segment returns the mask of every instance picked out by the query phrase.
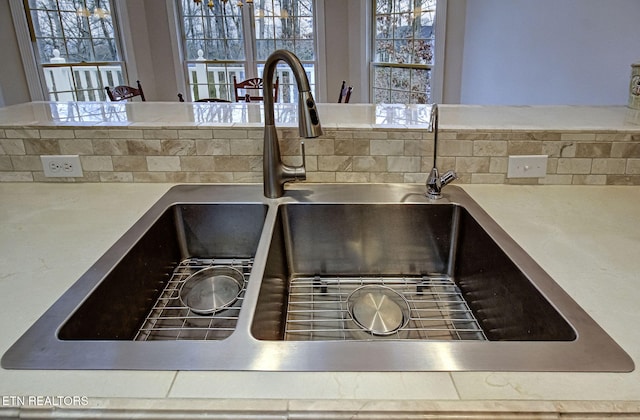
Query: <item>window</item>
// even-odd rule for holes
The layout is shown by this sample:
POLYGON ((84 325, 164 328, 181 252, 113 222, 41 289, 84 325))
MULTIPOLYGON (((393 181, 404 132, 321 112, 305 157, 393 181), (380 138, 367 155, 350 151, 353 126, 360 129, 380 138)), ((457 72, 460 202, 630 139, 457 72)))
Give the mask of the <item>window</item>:
MULTIPOLYGON (((240 81, 253 77, 261 77, 266 59, 276 49, 286 49, 294 53, 301 59, 311 86, 315 88, 316 72, 314 0, 242 0, 238 1, 220 0, 179 0, 184 41, 184 54, 188 86, 192 100, 215 98, 234 100, 233 77, 240 81)), ((278 66, 276 73, 279 78, 279 102, 293 102, 298 99, 295 80, 288 66, 283 64, 278 66)))
POLYGON ((25 5, 32 38, 50 101, 101 101, 106 99, 104 87, 123 84, 123 68, 114 26, 113 11, 109 0, 29 0, 25 5))
POLYGON ((433 61, 436 0, 374 0, 374 15, 373 64, 373 97, 375 103, 431 103, 431 80, 433 61))

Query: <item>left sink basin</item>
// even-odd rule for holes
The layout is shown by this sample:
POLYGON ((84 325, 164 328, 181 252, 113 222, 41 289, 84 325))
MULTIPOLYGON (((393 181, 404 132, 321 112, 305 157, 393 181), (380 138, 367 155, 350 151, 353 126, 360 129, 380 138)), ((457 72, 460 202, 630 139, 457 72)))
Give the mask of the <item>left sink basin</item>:
POLYGON ((163 355, 185 353, 189 343, 213 344, 212 364, 226 364, 226 350, 218 349, 236 330, 268 209, 262 198, 261 189, 253 186, 185 186, 174 187, 161 198, 101 257, 53 305, 2 357, 3 368, 32 369, 110 369, 114 368, 169 369, 188 368, 186 360, 174 357, 172 366, 163 355), (179 296, 182 285, 193 273, 212 266, 232 267, 240 272, 239 289, 233 301, 212 313, 203 314, 191 310, 183 304, 179 296))
POLYGON ((189 276, 202 269, 213 266, 230 266, 242 272, 247 281, 249 276, 266 213, 266 207, 259 204, 221 204, 174 204, 168 208, 102 280, 59 330, 58 337, 63 340, 143 340, 166 339, 224 339, 232 333, 239 313, 245 288, 243 283, 233 304, 212 314, 202 315, 192 311, 179 300, 180 290, 189 276))

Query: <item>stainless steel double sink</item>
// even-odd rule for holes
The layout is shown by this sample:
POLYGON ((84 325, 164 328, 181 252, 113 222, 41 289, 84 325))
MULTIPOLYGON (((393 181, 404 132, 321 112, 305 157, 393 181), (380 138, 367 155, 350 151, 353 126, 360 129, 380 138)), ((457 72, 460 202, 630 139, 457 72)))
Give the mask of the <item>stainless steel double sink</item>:
POLYGON ((449 186, 440 201, 427 200, 420 186, 394 184, 352 185, 294 184, 280 199, 266 199, 258 185, 183 185, 172 188, 83 275, 1 358, 4 369, 100 369, 321 371, 633 371, 633 361, 461 188, 449 186), (194 272, 217 265, 235 267, 246 279, 233 304, 207 315, 192 312, 178 299, 182 285, 194 272), (349 298, 361 287, 376 288, 407 303, 402 313, 403 322, 381 334, 363 327, 354 316, 349 298))

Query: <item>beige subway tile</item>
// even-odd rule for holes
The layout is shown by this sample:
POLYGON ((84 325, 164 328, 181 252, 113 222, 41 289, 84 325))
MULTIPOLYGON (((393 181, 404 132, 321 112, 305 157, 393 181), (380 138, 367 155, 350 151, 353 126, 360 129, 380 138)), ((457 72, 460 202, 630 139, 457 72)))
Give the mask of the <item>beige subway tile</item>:
POLYGON ((640 158, 640 143, 634 143, 636 142, 628 143, 624 143, 616 142, 612 144, 611 157, 634 158, 640 158))
POLYGON ((81 156, 80 158, 82 167, 84 171, 112 171, 114 170, 112 158, 111 156, 81 156))
POLYGON ((143 129, 109 129, 108 132, 109 138, 116 139, 143 139, 143 129))
POLYGON ((404 173, 374 172, 370 172, 370 182, 375 183, 404 183, 404 173))
POLYGON ((212 129, 178 129, 178 139, 213 139, 213 133, 212 129))
POLYGON ((407 183, 412 183, 425 184, 428 177, 428 173, 422 172, 418 172, 416 173, 404 173, 402 182, 407 183))
POLYGON ((40 129, 40 139, 61 139, 65 138, 69 139, 71 138, 75 138, 75 133, 73 129, 40 129))
MULTIPOLYGON (((456 172, 481 173, 488 173, 490 168, 490 157, 457 157, 456 162, 455 168, 456 172)), ((444 171, 444 168, 440 169, 444 171)))
POLYGON ((572 183, 575 185, 606 185, 607 179, 607 175, 573 175, 572 183))
POLYGON ((214 170, 214 161, 213 157, 209 156, 180 156, 181 166, 182 170, 187 171, 210 171, 214 170))
POLYGON ((596 134, 594 133, 562 133, 561 136, 561 140, 564 141, 595 141, 596 139, 596 134))
POLYGON ((594 139, 598 142, 625 142, 630 141, 631 137, 628 133, 596 133, 596 138, 594 139))
POLYGON ((626 174, 631 175, 636 175, 640 174, 640 159, 632 158, 628 159, 627 158, 626 173, 626 174))
POLYGON ((33 182, 34 178, 32 172, 0 172, 0 182, 33 182))
POLYGON ((187 155, 196 155, 196 149, 195 140, 185 139, 176 140, 175 138, 170 140, 161 140, 161 148, 162 154, 174 156, 178 155, 182 156, 187 155))
POLYGON ((599 158, 606 158, 611 156, 612 143, 601 143, 589 142, 587 143, 577 143, 575 156, 580 158, 584 157, 599 158))
POLYGON ((334 140, 335 148, 335 155, 347 155, 354 156, 354 139, 344 139, 340 138, 334 140))
POLYGON ((555 174, 557 173, 558 161, 559 158, 548 158, 547 163, 547 174, 555 174))
POLYGON ((538 185, 539 183, 539 178, 505 178, 505 184, 512 185, 538 185))
POLYGON ((507 141, 481 140, 477 140, 473 142, 473 156, 507 156, 507 141))
POLYGON ((336 182, 349 183, 366 183, 370 182, 370 174, 366 172, 337 172, 335 176, 336 182))
POLYGON ((421 139, 419 140, 404 140, 404 155, 407 156, 433 156, 433 143, 421 139))
POLYGON ((134 172, 133 174, 134 182, 146 183, 169 182, 167 178, 166 172, 134 172))
POLYGON ((387 137, 392 140, 422 140, 423 135, 421 131, 417 130, 404 130, 400 131, 388 131, 387 137))
POLYGON ((607 175, 607 185, 640 185, 640 175, 607 175))
POLYGON ((387 158, 383 156, 355 156, 353 159, 353 171, 362 172, 381 172, 386 170, 387 164, 387 158))
POLYGON ((336 182, 336 173, 334 172, 317 172, 313 171, 315 172, 307 172, 307 181, 310 182, 336 182))
MULTIPOLYGON (((325 155, 335 155, 335 143, 333 139, 317 138, 315 139, 309 139, 305 141, 306 153, 310 155, 318 155, 316 156, 325 155)), ((296 151, 299 146, 299 140, 296 146, 296 151)))
POLYGON ((214 139, 212 140, 196 140, 196 149, 197 155, 206 156, 215 156, 230 155, 230 141, 227 139, 214 139))
POLYGON ((622 158, 597 158, 592 160, 591 174, 625 174, 626 159, 622 158))
POLYGON ((18 171, 42 171, 43 169, 41 160, 39 156, 27 155, 21 156, 11 156, 10 159, 12 164, 13 170, 18 171))
POLYGON ((404 154, 404 141, 400 140, 377 140, 375 139, 370 141, 370 154, 373 155, 395 156, 399 156, 404 154))
POLYGON ((421 168, 421 157, 396 156, 387 156, 387 172, 420 172, 421 168))
POLYGON ((40 138, 40 130, 36 129, 31 129, 21 128, 11 129, 7 128, 5 131, 5 137, 8 139, 36 139, 40 138))
POLYGON ((158 172, 177 171, 181 171, 180 161, 180 157, 176 156, 147 156, 146 159, 149 172, 158 172))
POLYGON ((352 171, 353 167, 353 158, 349 156, 318 156, 318 171, 352 171))
POLYGON ((22 155, 26 154, 24 143, 22 139, 0 139, 0 155, 22 155))
POLYGON ((160 129, 143 129, 143 139, 152 140, 157 140, 178 139, 178 129, 171 129, 164 128, 160 129))
POLYGON ((129 155, 162 155, 162 149, 160 140, 145 140, 131 139, 127 141, 127 149, 129 155))
POLYGON ((105 138, 109 138, 109 133, 110 129, 75 129, 75 137, 79 139, 84 139, 105 138))
POLYGON ((488 140, 491 138, 491 134, 487 132, 479 132, 475 131, 473 132, 458 132, 456 139, 459 141, 463 141, 468 140, 473 141, 484 140, 488 140))
POLYGON ((58 141, 61 154, 69 154, 90 155, 94 154, 93 145, 92 140, 88 139, 63 139, 58 141))
POLYGON ((233 181, 239 183, 257 183, 262 181, 262 173, 250 172, 233 172, 233 181))
POLYGON ((508 157, 490 157, 489 168, 489 173, 506 173, 508 169, 508 157))
POLYGON ((592 159, 584 158, 558 158, 557 174, 589 174, 591 170, 592 159))
POLYGON ((12 161, 10 156, 0 156, 0 171, 9 171, 13 170, 13 168, 12 161))
POLYGON ((201 172, 199 174, 200 182, 213 183, 229 183, 233 182, 233 172, 201 172))
POLYGON ((212 131, 214 139, 248 139, 248 134, 247 130, 241 129, 213 129, 212 131))
POLYGON ((230 155, 263 155, 263 142, 256 139, 234 139, 230 141, 230 155))
POLYGON ((128 145, 127 140, 123 139, 93 139, 92 144, 94 153, 98 155, 125 155, 129 153, 128 145))
POLYGON ((355 139, 381 140, 388 140, 388 132, 379 130, 358 130, 352 132, 354 140, 355 139))
POLYGON ((134 178, 132 172, 100 172, 99 175, 100 182, 116 182, 129 183, 134 182, 134 178))
POLYGON ((214 163, 216 171, 229 172, 246 172, 250 171, 251 165, 251 159, 246 156, 214 156, 214 163))
POLYGON ((60 154, 59 142, 57 140, 47 139, 24 139, 24 143, 26 154, 33 155, 55 155, 60 154))
POLYGON ((128 172, 145 172, 149 170, 147 164, 147 159, 143 156, 112 156, 113 171, 128 172))
POLYGON ((471 173, 471 184, 502 184, 505 182, 506 176, 505 174, 500 174, 494 173, 496 174, 478 173, 471 173))
POLYGON ((568 174, 547 174, 547 176, 540 178, 533 178, 539 180, 538 184, 551 185, 569 185, 573 183, 573 179, 574 175, 568 174))
POLYGON ((535 155, 542 154, 542 142, 538 141, 508 141, 507 154, 510 155, 535 155))
POLYGON ((437 147, 439 156, 473 156, 473 141, 467 140, 450 140, 442 142, 440 140, 437 147))

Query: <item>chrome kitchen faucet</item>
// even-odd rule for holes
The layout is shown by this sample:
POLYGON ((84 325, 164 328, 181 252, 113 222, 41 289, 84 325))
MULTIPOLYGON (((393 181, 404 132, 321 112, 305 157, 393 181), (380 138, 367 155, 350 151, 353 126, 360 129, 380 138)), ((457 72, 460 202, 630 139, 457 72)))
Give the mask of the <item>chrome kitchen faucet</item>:
POLYGON ((277 63, 281 60, 286 62, 291 68, 295 77, 299 93, 298 110, 298 118, 300 137, 313 138, 323 135, 319 118, 306 73, 299 59, 292 53, 286 50, 277 50, 268 57, 263 72, 264 106, 265 120, 263 160, 263 170, 264 196, 270 198, 278 198, 284 194, 284 184, 289 181, 306 179, 305 155, 304 142, 301 142, 302 166, 289 166, 282 162, 274 115, 274 100, 273 77, 277 63))
POLYGON ((444 187, 451 182, 458 178, 456 174, 453 170, 448 171, 440 177, 436 164, 438 139, 438 128, 439 112, 437 104, 433 104, 431 109, 429 127, 429 132, 434 132, 434 141, 433 166, 426 182, 426 196, 432 199, 440 199, 442 196, 441 192, 444 187))

